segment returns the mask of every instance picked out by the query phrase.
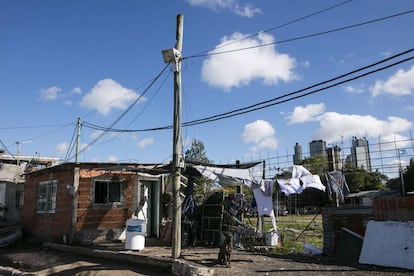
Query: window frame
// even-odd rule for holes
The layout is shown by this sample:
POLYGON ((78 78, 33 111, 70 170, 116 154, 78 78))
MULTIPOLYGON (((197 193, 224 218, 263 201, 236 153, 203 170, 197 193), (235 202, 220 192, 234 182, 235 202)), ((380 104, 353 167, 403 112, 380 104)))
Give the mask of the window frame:
POLYGON ((118 206, 122 206, 124 203, 124 194, 123 196, 124 191, 125 181, 124 179, 118 179, 114 180, 113 178, 96 178, 92 180, 92 204, 96 206, 112 206, 114 207, 118 206), (96 202, 97 198, 97 193, 96 195, 97 189, 97 183, 101 183, 106 184, 105 187, 106 192, 104 198, 104 202, 96 202), (119 192, 119 200, 114 199, 116 200, 111 201, 111 198, 113 194, 110 190, 114 188, 112 184, 116 184, 119 186, 115 188, 117 188, 119 192))
POLYGON ((55 213, 56 209, 56 201, 57 195, 58 181, 56 180, 48 180, 50 181, 45 181, 39 182, 37 188, 36 209, 37 213, 55 213))

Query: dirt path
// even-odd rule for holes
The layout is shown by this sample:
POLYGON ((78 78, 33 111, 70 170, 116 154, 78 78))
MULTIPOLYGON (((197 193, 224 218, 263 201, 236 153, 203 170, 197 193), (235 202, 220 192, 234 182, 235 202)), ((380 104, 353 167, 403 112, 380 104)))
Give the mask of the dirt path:
MULTIPOLYGON (((230 276, 239 275, 328 275, 414 275, 414 271, 363 265, 343 265, 337 263, 334 259, 326 257, 312 257, 300 255, 293 255, 275 256, 245 251, 234 251, 230 269, 216 263, 218 249, 212 248, 197 247, 182 250, 182 259, 214 269, 216 275, 230 276)), ((13 248, 0 249, 0 266, 7 266, 32 275, 86 275, 90 276, 99 275, 103 276, 157 275, 171 275, 171 272, 160 267, 148 266, 110 260, 102 258, 85 257, 78 254, 49 249, 41 246, 32 246, 26 247, 21 245, 13 248)), ((151 248, 141 254, 151 253, 156 254, 156 248, 151 248)), ((161 254, 169 254, 169 252, 157 252, 161 254)), ((166 249, 160 247, 159 251, 166 249)))

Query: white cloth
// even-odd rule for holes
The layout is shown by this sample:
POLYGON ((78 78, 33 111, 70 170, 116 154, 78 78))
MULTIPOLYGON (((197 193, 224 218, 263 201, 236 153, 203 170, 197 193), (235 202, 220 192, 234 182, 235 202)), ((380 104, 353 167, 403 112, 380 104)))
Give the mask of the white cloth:
POLYGON ((289 179, 277 179, 278 184, 282 192, 287 196, 288 196, 291 194, 300 194, 303 190, 303 189, 298 178, 291 178, 289 179))
POLYGON ((251 188, 251 184, 253 180, 248 169, 221 168, 217 167, 213 167, 197 165, 198 166, 194 166, 203 176, 215 182, 219 182, 221 186, 225 187, 230 186, 239 186, 241 183, 251 188))
POLYGON ((294 165, 292 169, 292 178, 301 178, 303 176, 312 175, 305 167, 298 165, 294 165))
MULTIPOLYGON (((262 216, 258 216, 258 238, 262 238, 263 236, 263 226, 262 216)), ((275 232, 277 232, 277 228, 275 215, 273 209, 272 210, 269 216, 271 217, 272 223, 273 228, 275 232)))
POLYGON ((320 179, 319 175, 305 175, 307 176, 303 176, 299 179, 302 181, 303 185, 302 184, 303 189, 310 188, 314 188, 323 191, 325 191, 326 188, 322 183, 320 179))
POLYGON ((273 211, 273 205, 272 194, 274 183, 274 181, 270 179, 267 179, 265 185, 268 186, 265 190, 265 191, 262 190, 259 185, 253 185, 252 187, 257 206, 257 211, 259 216, 266 215, 270 216, 270 215, 273 211), (270 194, 266 191, 266 190, 270 190, 270 194))

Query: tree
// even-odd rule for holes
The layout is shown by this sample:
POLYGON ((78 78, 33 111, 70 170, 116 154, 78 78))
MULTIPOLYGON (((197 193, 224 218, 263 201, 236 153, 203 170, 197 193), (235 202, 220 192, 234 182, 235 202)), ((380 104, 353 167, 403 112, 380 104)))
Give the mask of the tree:
POLYGON ((328 172, 329 168, 328 167, 328 158, 322 155, 317 155, 312 157, 307 158, 302 161, 302 165, 308 169, 312 174, 317 174, 321 176, 328 172))
POLYGON ((191 143, 191 147, 187 150, 185 152, 185 156, 186 160, 195 161, 206 163, 211 163, 211 162, 207 157, 204 144, 203 142, 199 140, 193 139, 191 143))
POLYGON ((344 175, 350 191, 351 193, 355 193, 363 191, 374 190, 382 190, 386 189, 385 182, 388 178, 377 171, 375 172, 368 172, 363 169, 348 169, 344 171, 344 175))
MULTIPOLYGON (((185 151, 185 159, 189 161, 195 161, 209 164, 212 162, 208 159, 204 144, 203 142, 199 140, 193 139, 191 145, 189 149, 185 151)), ((194 193, 193 193, 195 200, 198 205, 204 201, 206 194, 210 189, 212 185, 212 181, 202 176, 198 176, 193 179, 196 184, 194 188, 194 193)), ((195 173, 188 170, 186 170, 185 174, 190 175, 195 173)))
MULTIPOLYGON (((406 193, 414 191, 414 158, 410 158, 410 164, 408 165, 404 171, 403 175, 404 183, 404 189, 406 193)), ((400 176, 396 178, 394 178, 389 180, 386 185, 392 190, 397 190, 401 192, 402 194, 402 189, 401 180, 400 176)))
POLYGON ((412 158, 411 157, 409 167, 408 165, 404 174, 403 174, 405 186, 405 190, 406 192, 410 192, 414 191, 414 158, 412 158))

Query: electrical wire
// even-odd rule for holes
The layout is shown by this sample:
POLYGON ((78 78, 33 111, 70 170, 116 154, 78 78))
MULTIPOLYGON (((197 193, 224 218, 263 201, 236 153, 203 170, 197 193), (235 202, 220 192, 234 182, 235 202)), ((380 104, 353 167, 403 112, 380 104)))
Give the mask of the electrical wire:
MULTIPOLYGON (((182 126, 185 127, 202 124, 232 117, 252 112, 303 97, 326 90, 331 88, 378 72, 408 61, 412 60, 414 57, 410 57, 376 69, 361 74, 341 81, 306 93, 300 95, 296 95, 309 90, 355 74, 365 70, 400 57, 414 51, 414 48, 412 48, 379 61, 352 71, 327 80, 318 83, 293 92, 287 93, 278 97, 277 97, 248 106, 240 108, 234 110, 219 114, 183 123, 182 126), (281 100, 286 97, 288 99, 281 100)), ((172 129, 173 125, 144 129, 120 129, 108 128, 84 122, 85 126, 96 130, 116 132, 145 132, 172 129)))
POLYGON ((195 55, 182 58, 185 59, 203 57, 221 54, 226 54, 236 52, 258 48, 270 46, 272 45, 285 43, 305 39, 315 37, 332 33, 341 31, 358 27, 374 23, 385 20, 412 13, 414 12, 414 9, 407 11, 380 18, 375 19, 368 21, 363 22, 342 27, 333 29, 312 34, 305 35, 297 37, 279 41, 253 46, 235 49, 223 51, 215 52, 211 52, 204 54, 195 55))
POLYGON ((374 67, 378 65, 394 59, 407 54, 414 51, 414 48, 407 50, 402 52, 386 58, 379 61, 371 64, 352 71, 330 79, 318 83, 298 90, 293 92, 288 93, 275 98, 257 103, 252 105, 237 109, 227 112, 196 120, 186 123, 192 125, 196 123, 207 120, 228 115, 253 108, 258 106, 267 104, 271 102, 279 100, 283 98, 297 94, 305 91, 337 80, 351 75, 364 70, 374 67))
POLYGON ((216 118, 213 118, 194 123, 189 122, 183 126, 189 126, 202 124, 210 122, 224 119, 244 114, 266 108, 283 103, 291 101, 297 99, 332 88, 354 80, 359 79, 366 76, 392 67, 400 64, 414 59, 414 55, 410 57, 405 59, 383 67, 379 68, 357 76, 339 82, 319 89, 311 91, 307 93, 276 102, 259 107, 247 110, 244 110, 239 112, 216 118))
POLYGON ((76 125, 73 132, 71 140, 64 159, 66 162, 68 159, 68 157, 71 153, 72 152, 75 145, 75 143, 74 142, 78 127, 76 126, 78 125, 76 125))
MULTIPOLYGON (((106 129, 110 129, 122 119, 132 108, 148 91, 155 83, 161 76, 167 68, 168 68, 169 64, 166 64, 164 68, 161 71, 151 82, 139 97, 133 101, 123 113, 106 129)), ((77 153, 74 154, 79 154, 87 150, 106 134, 109 131, 105 130, 99 134, 94 140, 83 148, 77 153)), ((74 155, 67 159, 70 160, 72 159, 76 156, 74 155)))
POLYGON ((296 23, 314 16, 330 10, 339 7, 348 3, 352 2, 352 0, 347 0, 349 1, 342 2, 338 4, 329 7, 298 18, 292 20, 282 24, 267 29, 245 37, 232 42, 226 43, 218 47, 208 50, 200 52, 200 53, 189 56, 188 58, 193 57, 197 57, 201 55, 209 52, 213 50, 226 47, 233 44, 250 38, 255 37, 262 33, 266 33, 280 28, 285 27, 294 23, 296 23))
MULTIPOLYGON (((148 107, 155 97, 159 92, 164 85, 167 79, 170 75, 170 74, 167 74, 163 80, 161 82, 160 86, 156 89, 155 93, 151 96, 142 109, 133 119, 130 123, 125 126, 125 128, 127 128, 131 126, 138 118, 138 117, 142 115, 142 114, 148 107)), ((118 135, 116 135, 111 138, 99 144, 100 145, 108 143, 120 136, 118 135)), ((171 73, 171 71, 169 72, 171 73)))
POLYGON ((3 147, 5 151, 6 150, 7 153, 15 159, 17 159, 8 149, 7 147, 1 139, 0 138, 0 143, 3 147))

